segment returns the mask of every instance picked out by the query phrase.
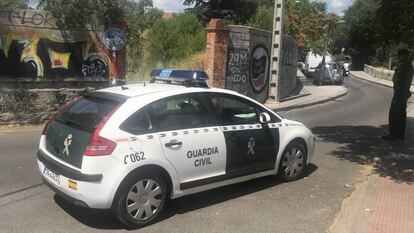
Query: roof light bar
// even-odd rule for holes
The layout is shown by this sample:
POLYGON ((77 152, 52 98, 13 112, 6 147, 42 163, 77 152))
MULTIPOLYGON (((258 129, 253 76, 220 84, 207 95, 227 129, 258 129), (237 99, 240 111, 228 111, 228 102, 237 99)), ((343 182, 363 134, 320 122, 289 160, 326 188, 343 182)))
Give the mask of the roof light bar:
POLYGON ((208 76, 204 71, 184 70, 161 69, 154 69, 150 74, 152 78, 151 82, 160 81, 183 83, 185 86, 198 87, 208 87, 205 80, 209 80, 208 76))

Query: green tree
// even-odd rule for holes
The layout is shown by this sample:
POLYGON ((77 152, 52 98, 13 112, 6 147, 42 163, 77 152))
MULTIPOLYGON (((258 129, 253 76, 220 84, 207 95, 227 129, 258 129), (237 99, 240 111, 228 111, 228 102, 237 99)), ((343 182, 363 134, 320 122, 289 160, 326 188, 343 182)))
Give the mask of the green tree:
POLYGON ((254 14, 259 2, 262 2, 263 0, 259 1, 251 0, 184 0, 183 4, 192 7, 186 11, 196 14, 205 24, 209 22, 212 18, 216 18, 227 19, 237 24, 246 24, 250 17, 254 14))
POLYGON ((188 57, 196 52, 204 50, 206 41, 205 34, 205 29, 201 22, 197 18, 194 14, 185 13, 177 16, 169 20, 164 19, 157 21, 150 31, 148 38, 148 45, 147 47, 150 54, 150 62, 154 63, 161 62, 164 67, 170 66, 173 63, 188 57))
POLYGON ((25 0, 0 0, 0 9, 2 10, 6 10, 22 8, 26 8, 28 7, 25 0))
POLYGON ((378 8, 376 14, 376 19, 380 24, 382 29, 380 32, 381 39, 386 43, 391 43, 397 45, 401 43, 407 44, 407 46, 414 47, 414 1, 410 0, 395 0, 391 1, 387 0, 381 0, 378 8))
MULTIPOLYGON (((283 34, 291 36, 298 40, 301 53, 304 54, 311 49, 318 52, 322 51, 325 45, 329 25, 334 25, 338 18, 337 16, 327 13, 326 3, 304 0, 299 1, 295 0, 287 0, 285 3, 285 10, 283 34)), ((259 6, 256 12, 248 22, 250 26, 272 31, 273 26, 274 6, 274 1, 259 1, 259 6)))
POLYGON ((273 7, 269 7, 265 5, 260 5, 255 13, 248 22, 248 25, 254 27, 262 29, 271 31, 273 27, 273 21, 274 9, 273 7))
POLYGON ((353 5, 346 10, 343 18, 345 22, 345 28, 348 39, 349 51, 353 59, 353 67, 357 69, 363 69, 363 65, 371 60, 375 55, 376 49, 381 42, 379 34, 382 30, 377 20, 377 10, 380 6, 378 0, 356 0, 353 5))

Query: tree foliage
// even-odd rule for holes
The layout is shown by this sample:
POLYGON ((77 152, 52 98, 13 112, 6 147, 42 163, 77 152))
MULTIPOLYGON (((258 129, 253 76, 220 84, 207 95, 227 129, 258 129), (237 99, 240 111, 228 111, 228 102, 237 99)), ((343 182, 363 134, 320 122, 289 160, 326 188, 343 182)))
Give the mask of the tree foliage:
POLYGON ((245 24, 253 14, 254 14, 259 2, 263 1, 247 0, 184 0, 182 4, 193 7, 187 9, 187 11, 195 14, 205 24, 209 22, 212 18, 216 18, 227 19, 237 24, 245 24))
POLYGON ((0 10, 6 10, 22 8, 26 8, 28 7, 25 0, 0 0, 0 10))
POLYGON ((335 15, 327 13, 326 3, 317 2, 305 0, 298 2, 294 0, 288 0, 286 3, 285 17, 283 33, 291 36, 298 40, 300 48, 305 51, 311 50, 319 52, 323 50, 328 38, 329 31, 338 19, 335 15))
MULTIPOLYGON (((285 10, 283 34, 289 35, 298 40, 302 54, 312 49, 314 51, 321 52, 325 46, 328 32, 338 20, 338 17, 332 14, 328 14, 326 8, 326 4, 321 2, 305 0, 300 1, 292 0, 286 0, 285 10)), ((274 1, 261 1, 257 11, 248 22, 250 26, 272 31, 273 25, 274 5, 274 1)))
POLYGON ((262 29, 271 31, 273 27, 273 22, 274 8, 266 5, 260 5, 255 13, 248 22, 248 25, 254 27, 262 29))
POLYGON ((160 61, 164 67, 171 65, 172 63, 188 57, 196 52, 204 50, 206 42, 205 28, 195 15, 187 13, 176 16, 169 20, 165 19, 157 21, 150 31, 148 37, 148 45, 147 47, 150 54, 150 61, 155 64, 160 61))
POLYGON ((414 1, 410 0, 396 0, 392 1, 386 0, 356 0, 350 8, 345 13, 344 17, 345 25, 343 34, 347 35, 347 39, 346 43, 353 58, 355 67, 359 69, 363 69, 363 64, 369 63, 375 65, 380 65, 385 66, 388 62, 390 57, 395 57, 396 51, 400 48, 414 48, 414 24, 412 23, 414 19, 414 1))

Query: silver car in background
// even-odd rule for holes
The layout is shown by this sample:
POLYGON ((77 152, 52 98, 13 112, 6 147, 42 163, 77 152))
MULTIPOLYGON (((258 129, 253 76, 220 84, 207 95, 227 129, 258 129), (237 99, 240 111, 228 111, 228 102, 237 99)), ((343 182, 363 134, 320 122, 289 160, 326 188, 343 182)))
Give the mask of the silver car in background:
POLYGON ((318 67, 316 69, 315 74, 313 78, 313 83, 316 85, 328 84, 333 85, 342 85, 344 80, 343 72, 338 63, 334 62, 328 62, 324 64, 323 66, 321 62, 318 67))

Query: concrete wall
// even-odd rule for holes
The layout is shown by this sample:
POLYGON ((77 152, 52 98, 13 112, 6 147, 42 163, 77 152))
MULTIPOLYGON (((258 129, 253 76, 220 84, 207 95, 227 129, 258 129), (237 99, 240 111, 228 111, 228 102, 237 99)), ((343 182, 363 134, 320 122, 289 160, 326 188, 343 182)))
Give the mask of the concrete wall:
POLYGON ((270 59, 271 33, 270 32, 249 27, 230 25, 229 42, 227 53, 226 72, 226 77, 225 88, 236 91, 240 93, 255 99, 260 102, 264 102, 268 99, 269 83, 270 59))
POLYGON ((279 77, 279 86, 278 84, 279 98, 282 99, 288 97, 296 88, 298 83, 297 78, 298 46, 298 42, 292 38, 288 36, 283 36, 282 39, 281 62, 279 77))
POLYGON ((364 65, 364 72, 368 74, 373 77, 381 79, 383 79, 387 80, 392 81, 392 78, 394 74, 394 71, 380 68, 373 67, 368 65, 364 65))
MULTIPOLYGON (((272 36, 271 32, 250 27, 234 25, 227 25, 226 20, 212 19, 207 28, 207 42, 205 64, 204 68, 210 77, 209 86, 230 89, 255 99, 260 102, 264 103, 269 97, 269 88, 272 36)), ((294 40, 284 35, 282 45, 281 64, 279 86, 278 84, 280 98, 284 98, 290 94, 296 89, 297 83, 297 71, 298 45, 294 40)))

